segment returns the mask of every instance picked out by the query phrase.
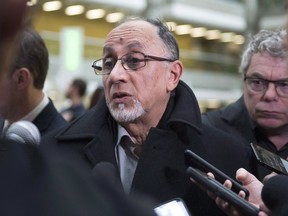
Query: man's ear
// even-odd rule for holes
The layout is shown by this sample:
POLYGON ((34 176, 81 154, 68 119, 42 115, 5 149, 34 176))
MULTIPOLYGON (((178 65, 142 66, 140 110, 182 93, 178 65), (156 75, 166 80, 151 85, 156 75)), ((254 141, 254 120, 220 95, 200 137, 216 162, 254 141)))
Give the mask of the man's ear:
POLYGON ((27 88, 28 85, 29 87, 29 85, 33 80, 32 81, 32 76, 30 72, 27 68, 19 68, 21 69, 16 69, 14 73, 13 74, 13 79, 14 83, 18 86, 18 90, 19 89, 27 88))
POLYGON ((183 72, 183 65, 181 61, 177 60, 173 62, 172 61, 170 68, 169 79, 167 89, 170 92, 174 90, 178 84, 180 79, 183 72))

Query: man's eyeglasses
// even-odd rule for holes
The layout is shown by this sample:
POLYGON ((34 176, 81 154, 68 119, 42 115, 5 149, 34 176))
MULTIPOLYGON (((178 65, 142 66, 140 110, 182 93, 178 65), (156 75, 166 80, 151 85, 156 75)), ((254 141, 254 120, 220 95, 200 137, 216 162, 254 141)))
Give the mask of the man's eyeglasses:
POLYGON ((282 97, 288 97, 288 80, 269 80, 261 78, 251 77, 246 77, 245 75, 244 80, 247 84, 247 88, 252 92, 257 93, 262 93, 266 91, 268 89, 269 83, 273 83, 277 92, 278 95, 282 97))
POLYGON ((172 62, 177 60, 164 58, 148 55, 146 55, 140 52, 132 52, 125 55, 120 58, 110 57, 102 58, 95 61, 94 62, 92 66, 94 69, 96 75, 106 75, 110 74, 116 64, 118 60, 120 60, 122 65, 125 70, 134 71, 135 71, 141 68, 145 67, 147 61, 165 61, 172 62))

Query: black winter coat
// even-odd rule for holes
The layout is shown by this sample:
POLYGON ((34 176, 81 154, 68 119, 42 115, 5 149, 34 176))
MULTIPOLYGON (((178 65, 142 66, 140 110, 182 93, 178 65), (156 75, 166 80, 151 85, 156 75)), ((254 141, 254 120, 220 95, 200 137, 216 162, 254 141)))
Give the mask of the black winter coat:
MULTIPOLYGON (((225 215, 207 195, 191 182, 189 178, 186 174, 186 167, 184 159, 184 150, 189 149, 202 157, 230 176, 234 178, 237 169, 243 167, 249 170, 250 155, 248 150, 231 137, 223 132, 208 126, 202 125, 200 112, 197 101, 192 91, 184 82, 180 81, 179 85, 172 94, 166 110, 159 123, 156 128, 151 128, 145 141, 142 153, 138 163, 132 184, 131 193, 143 194, 154 200, 156 205, 173 198, 179 197, 183 198, 193 216, 214 215, 225 215)), ((62 129, 49 134, 42 139, 41 148, 46 151, 56 152, 74 161, 78 161, 81 166, 90 167, 91 171, 99 162, 106 161, 111 163, 118 168, 115 156, 115 147, 117 140, 117 125, 111 116, 106 105, 105 100, 103 97, 96 106, 78 119, 62 129)))

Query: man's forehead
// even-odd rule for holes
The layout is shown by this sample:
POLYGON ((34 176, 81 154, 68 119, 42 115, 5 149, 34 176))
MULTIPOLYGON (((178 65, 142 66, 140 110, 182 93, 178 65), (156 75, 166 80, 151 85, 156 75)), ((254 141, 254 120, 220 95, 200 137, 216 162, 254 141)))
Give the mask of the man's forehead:
POLYGON ((129 21, 126 23, 124 23, 112 30, 108 35, 104 44, 104 48, 103 50, 104 52, 113 51, 114 47, 118 45, 119 45, 123 48, 129 49, 136 48, 142 48, 144 47, 151 42, 155 42, 155 36, 157 37, 156 27, 149 23, 145 21, 129 21))
POLYGON ((131 20, 133 21, 128 21, 123 23, 111 30, 109 34, 107 36, 106 41, 110 41, 109 40, 114 38, 115 37, 119 37, 120 35, 130 38, 128 37, 133 35, 137 36, 146 37, 147 35, 156 33, 156 26, 155 26, 150 23, 146 21, 140 20, 131 20))

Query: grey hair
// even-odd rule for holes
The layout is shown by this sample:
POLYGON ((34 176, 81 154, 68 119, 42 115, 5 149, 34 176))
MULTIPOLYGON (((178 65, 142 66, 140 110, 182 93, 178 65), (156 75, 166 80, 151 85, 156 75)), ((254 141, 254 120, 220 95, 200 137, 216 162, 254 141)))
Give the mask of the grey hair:
POLYGON ((175 37, 174 36, 172 32, 169 28, 165 22, 157 18, 150 18, 132 17, 128 17, 119 23, 119 25, 131 21, 145 21, 157 27, 157 31, 158 35, 165 45, 168 51, 170 52, 171 56, 170 58, 174 60, 178 60, 179 58, 179 47, 175 37))
POLYGON ((239 71, 244 74, 246 73, 249 66, 251 62, 251 59, 254 54, 261 53, 267 53, 271 56, 274 57, 278 57, 282 58, 288 56, 287 43, 288 37, 287 39, 287 34, 286 30, 271 31, 269 30, 261 30, 261 31, 252 37, 251 41, 248 44, 242 55, 241 63, 240 64, 239 71))

